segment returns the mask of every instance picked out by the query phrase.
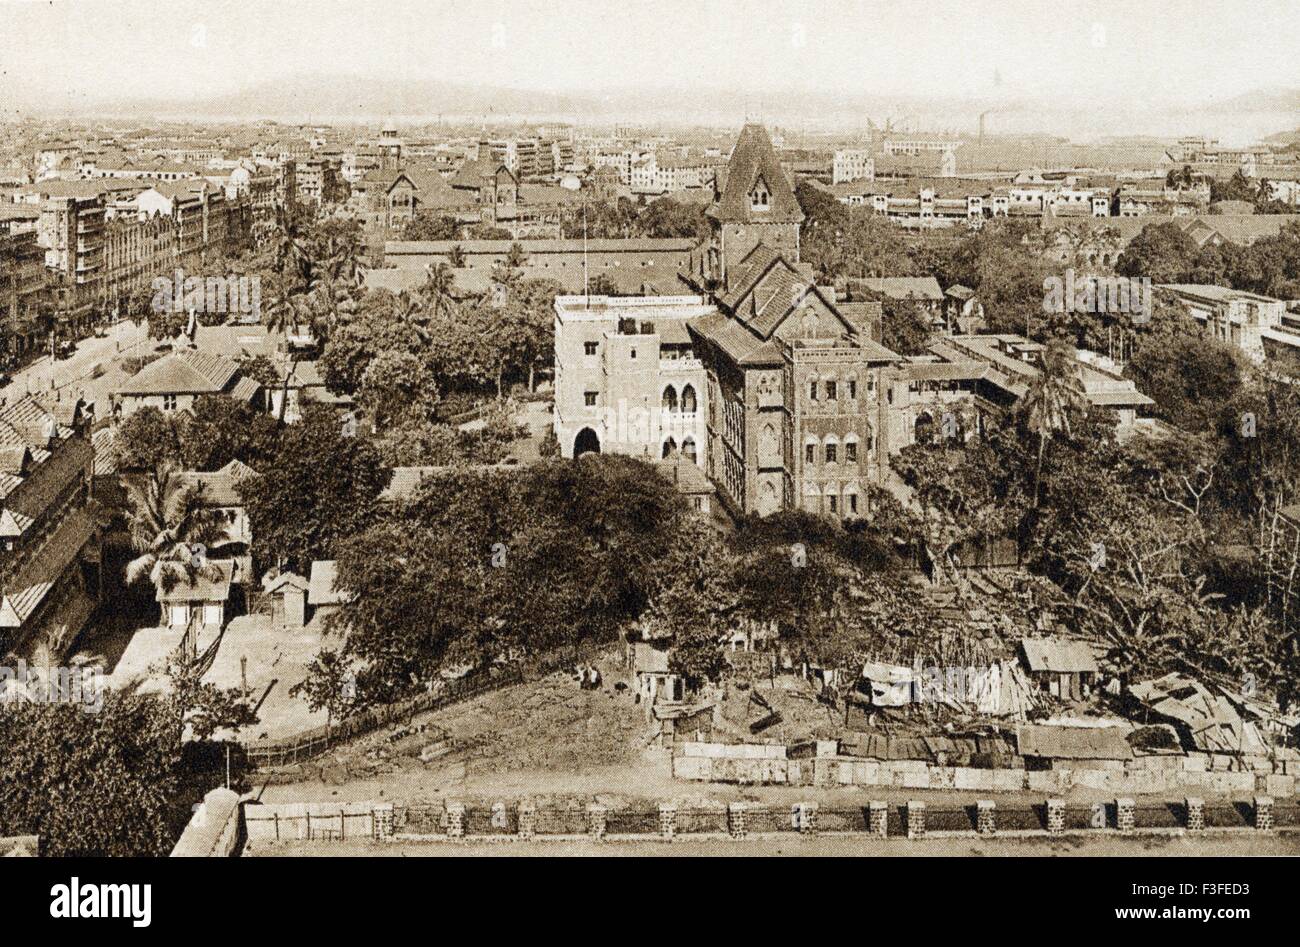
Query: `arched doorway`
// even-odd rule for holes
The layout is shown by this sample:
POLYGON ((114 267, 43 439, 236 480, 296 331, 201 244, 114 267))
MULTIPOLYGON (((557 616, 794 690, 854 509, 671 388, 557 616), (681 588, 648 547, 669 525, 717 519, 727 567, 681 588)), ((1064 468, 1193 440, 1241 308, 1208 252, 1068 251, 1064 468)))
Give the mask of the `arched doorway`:
POLYGON ((697 459, 696 445, 693 437, 688 436, 684 438, 682 445, 682 454, 694 464, 697 459))
POLYGON ((678 402, 676 390, 671 384, 665 388, 662 398, 662 407, 665 412, 670 413, 676 413, 678 409, 678 402))
POLYGON ((697 400, 695 390, 692 385, 688 384, 683 388, 681 399, 681 409, 683 413, 690 414, 696 413, 697 409, 697 400))
POLYGON ((586 453, 600 453, 600 443, 597 434, 590 428, 583 428, 576 437, 574 443, 574 456, 576 457, 586 453))
POLYGON ((677 445, 675 439, 670 436, 663 442, 662 449, 662 458, 669 458, 677 449, 677 445))

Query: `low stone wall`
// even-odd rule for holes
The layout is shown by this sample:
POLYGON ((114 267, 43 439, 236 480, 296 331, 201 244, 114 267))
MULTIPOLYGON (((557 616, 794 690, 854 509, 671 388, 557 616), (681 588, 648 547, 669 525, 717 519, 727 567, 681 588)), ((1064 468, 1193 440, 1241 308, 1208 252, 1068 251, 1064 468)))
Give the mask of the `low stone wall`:
POLYGON ((241 808, 239 795, 230 789, 218 788, 207 793, 202 803, 198 805, 171 853, 171 857, 229 857, 234 853, 239 841, 241 822, 241 808))
POLYGON ((1253 831, 1300 830, 1300 803, 1257 794, 1248 801, 1207 803, 1196 797, 1139 804, 1127 796, 1099 803, 1070 803, 1050 795, 1038 803, 1019 801, 1006 804, 974 797, 966 803, 934 803, 920 800, 821 805, 810 801, 782 805, 742 802, 637 800, 615 807, 574 799, 538 804, 530 800, 450 801, 439 803, 309 803, 246 807, 249 839, 332 842, 361 835, 380 840, 447 842, 533 840, 664 841, 787 834, 854 834, 879 837, 997 836, 1033 837, 1083 833, 1195 833, 1230 830, 1253 831), (279 827, 278 837, 268 830, 271 823, 279 827))
POLYGON ((672 760, 673 777, 684 780, 747 784, 838 786, 843 785, 995 792, 1033 791, 1048 794, 1065 793, 1075 788, 1139 795, 1169 794, 1191 789, 1217 795, 1262 793, 1279 797, 1295 795, 1296 775, 1276 772, 1210 770, 1204 757, 1163 757, 1160 767, 1143 763, 1125 768, 987 769, 937 766, 918 760, 881 760, 825 755, 820 742, 813 753, 805 750, 800 759, 787 759, 784 747, 764 745, 682 743, 672 760))

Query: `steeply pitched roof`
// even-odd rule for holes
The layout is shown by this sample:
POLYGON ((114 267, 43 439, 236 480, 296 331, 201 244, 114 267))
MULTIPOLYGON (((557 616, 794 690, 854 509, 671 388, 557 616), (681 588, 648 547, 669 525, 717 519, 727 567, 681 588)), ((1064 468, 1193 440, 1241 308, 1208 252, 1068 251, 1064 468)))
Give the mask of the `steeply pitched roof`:
POLYGON ((765 128, 761 124, 749 123, 743 127, 727 166, 725 183, 721 195, 707 213, 720 221, 752 223, 800 223, 804 217, 791 185, 779 161, 765 128), (767 210, 752 210, 750 196, 760 178, 769 192, 769 204, 767 210))

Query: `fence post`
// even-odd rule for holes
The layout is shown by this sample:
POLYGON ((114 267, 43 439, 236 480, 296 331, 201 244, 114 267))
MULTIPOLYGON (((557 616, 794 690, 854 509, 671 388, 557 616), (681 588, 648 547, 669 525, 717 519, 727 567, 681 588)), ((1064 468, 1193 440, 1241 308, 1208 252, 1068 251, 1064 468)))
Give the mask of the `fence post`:
POLYGON ((1055 798, 1049 798, 1046 802, 1046 823, 1047 831, 1051 834, 1059 834, 1063 832, 1065 827, 1065 803, 1063 799, 1055 798))
POLYGON ((520 839, 532 839, 535 835, 537 814, 535 804, 530 800, 521 800, 518 807, 518 834, 520 839))
POLYGON ((1127 798, 1117 798, 1116 803, 1116 825, 1118 830, 1125 833, 1132 832, 1135 826, 1134 800, 1127 798))
MULTIPOLYGON (((375 806, 373 815, 374 819, 374 830, 376 838, 384 839, 391 838, 394 832, 394 808, 392 803, 381 803, 375 806)), ((341 836, 343 815, 341 810, 341 836)))
POLYGON ((465 807, 463 803, 450 803, 446 803, 447 826, 447 837, 452 838, 463 839, 465 832, 465 807))
POLYGON ((1271 796, 1256 796, 1254 800, 1254 812, 1255 828, 1260 831, 1271 831, 1274 825, 1272 812, 1273 800, 1271 796))
POLYGON ((661 803, 658 808, 660 837, 666 841, 672 841, 675 836, 676 827, 677 807, 675 803, 661 803))
POLYGON ((1185 801, 1186 813, 1186 829, 1189 833, 1200 832, 1204 830, 1205 826, 1204 803, 1202 799, 1188 796, 1185 801))
POLYGON ((872 799, 869 803, 868 818, 868 826, 870 834, 884 838, 888 836, 888 806, 886 802, 872 799))
POLYGON ((982 836, 992 836, 996 834, 995 802, 991 800, 979 800, 976 804, 977 813, 976 824, 978 834, 982 836))
POLYGON ((925 836, 925 802, 916 800, 908 800, 907 805, 907 834, 909 839, 921 838, 925 836))
POLYGON ((593 840, 600 841, 604 840, 607 826, 607 810, 604 806, 594 803, 587 806, 589 834, 593 840))
POLYGON ((733 838, 742 839, 747 836, 747 823, 746 806, 744 802, 733 802, 728 804, 727 821, 729 835, 733 838))

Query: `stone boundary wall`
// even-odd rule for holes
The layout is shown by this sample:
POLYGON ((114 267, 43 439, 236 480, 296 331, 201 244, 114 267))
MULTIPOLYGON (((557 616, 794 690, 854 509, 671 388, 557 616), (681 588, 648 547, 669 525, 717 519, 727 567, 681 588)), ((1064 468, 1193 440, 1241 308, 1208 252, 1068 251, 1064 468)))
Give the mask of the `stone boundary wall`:
POLYGON ((696 839, 701 840, 789 834, 861 835, 865 837, 1041 837, 1085 833, 1191 834, 1228 831, 1300 831, 1300 800, 1277 801, 1259 794, 1248 801, 1207 803, 1196 797, 1152 802, 1120 797, 1105 803, 1075 803, 1049 796, 1038 803, 1017 802, 1003 805, 992 800, 972 798, 968 804, 870 801, 864 804, 799 802, 789 805, 709 801, 690 802, 641 800, 617 808, 579 800, 539 805, 530 800, 416 802, 302 803, 267 806, 249 803, 243 807, 248 839, 268 842, 312 841, 326 843, 361 837, 382 841, 418 842, 543 840, 630 841, 696 839))
POLYGON ((235 851, 239 841, 241 825, 241 807, 239 794, 223 787, 208 791, 203 802, 196 806, 193 814, 172 852, 170 857, 230 857, 235 851))
POLYGON ((1281 798, 1295 795, 1297 778, 1293 774, 1252 770, 1240 771, 1210 770, 1205 756, 1145 758, 1159 761, 1159 766, 1146 761, 1126 769, 1060 768, 1047 770, 995 769, 938 766, 918 760, 877 760, 835 755, 829 749, 833 741, 820 741, 814 750, 810 745, 799 759, 789 758, 784 747, 756 744, 682 743, 672 758, 672 772, 675 779, 757 785, 866 786, 994 792, 1032 791, 1053 794, 1081 788, 1135 795, 1170 794, 1190 790, 1223 795, 1263 793, 1281 798))

